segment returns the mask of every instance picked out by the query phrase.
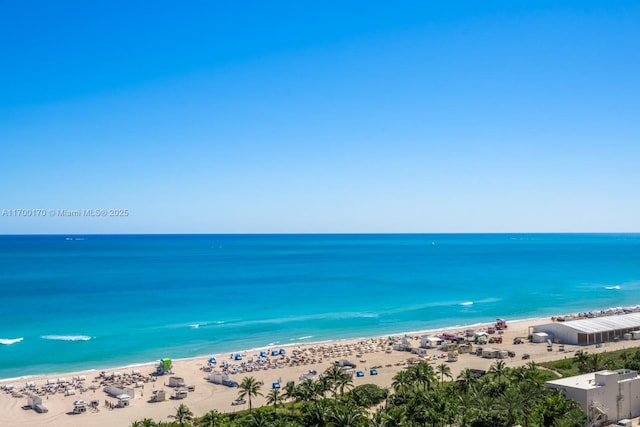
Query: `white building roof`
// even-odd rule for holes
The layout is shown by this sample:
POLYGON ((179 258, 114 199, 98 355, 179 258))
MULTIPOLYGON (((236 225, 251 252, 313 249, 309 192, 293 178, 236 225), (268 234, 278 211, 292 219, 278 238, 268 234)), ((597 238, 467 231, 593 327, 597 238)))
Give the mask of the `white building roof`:
POLYGON ((621 381, 636 380, 640 379, 636 371, 627 370, 627 371, 622 370, 618 371, 604 370, 601 371, 574 376, 550 381, 547 382, 547 384, 586 390, 601 387, 602 385, 595 382, 596 375, 611 377, 614 377, 616 381, 621 382, 621 381))
POLYGON ((589 373, 587 374, 579 375, 546 382, 549 384, 555 385, 563 387, 569 387, 581 389, 589 389, 597 387, 594 383, 595 373, 589 373))
POLYGON ((580 333, 585 333, 589 334, 623 329, 636 328, 640 329, 640 313, 630 313, 630 314, 606 316, 601 317, 584 319, 561 322, 555 324, 562 325, 567 328, 573 329, 580 333))

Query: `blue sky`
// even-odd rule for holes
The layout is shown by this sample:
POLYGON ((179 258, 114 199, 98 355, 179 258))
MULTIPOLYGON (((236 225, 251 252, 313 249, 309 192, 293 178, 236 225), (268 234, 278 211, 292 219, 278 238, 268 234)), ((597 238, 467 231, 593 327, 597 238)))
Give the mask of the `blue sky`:
POLYGON ((0 13, 0 210, 0 233, 194 233, 367 232, 640 232, 640 78, 640 4, 633 1, 535 1, 343 2, 162 2, 5 2, 0 13), (15 217, 6 212, 17 209, 128 209, 128 217, 15 217))

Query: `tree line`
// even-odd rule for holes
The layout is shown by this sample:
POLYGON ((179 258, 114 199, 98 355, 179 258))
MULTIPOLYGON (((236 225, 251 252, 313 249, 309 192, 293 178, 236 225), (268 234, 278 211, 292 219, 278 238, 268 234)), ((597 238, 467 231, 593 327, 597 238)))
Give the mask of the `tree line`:
POLYGON ((133 422, 130 427, 286 427, 425 427, 466 426, 475 427, 516 426, 581 427, 588 420, 576 401, 566 399, 558 390, 546 388, 544 382, 557 376, 533 362, 521 367, 508 368, 503 360, 494 363, 485 375, 469 369, 464 370, 454 379, 448 364, 432 365, 422 361, 397 373, 389 389, 370 384, 354 386, 352 375, 337 365, 332 365, 317 379, 308 379, 298 384, 289 381, 282 389, 264 390, 263 385, 252 377, 245 377, 239 384, 238 397, 247 400, 248 410, 233 413, 223 413, 213 410, 197 418, 185 404, 179 405, 167 421, 145 419, 133 422), (258 396, 266 397, 267 406, 255 408, 253 404, 258 396))

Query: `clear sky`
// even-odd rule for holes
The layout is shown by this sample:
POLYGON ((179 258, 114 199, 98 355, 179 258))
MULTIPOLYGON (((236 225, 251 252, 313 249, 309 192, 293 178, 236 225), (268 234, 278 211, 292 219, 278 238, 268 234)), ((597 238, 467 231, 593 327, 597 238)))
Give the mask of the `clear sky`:
POLYGON ((640 232, 640 1, 328 1, 308 2, 124 1, 90 2, 84 1, 7 1, 0 8, 0 233, 183 233, 378 232, 640 232), (60 217, 59 210, 127 209, 127 217, 60 217))

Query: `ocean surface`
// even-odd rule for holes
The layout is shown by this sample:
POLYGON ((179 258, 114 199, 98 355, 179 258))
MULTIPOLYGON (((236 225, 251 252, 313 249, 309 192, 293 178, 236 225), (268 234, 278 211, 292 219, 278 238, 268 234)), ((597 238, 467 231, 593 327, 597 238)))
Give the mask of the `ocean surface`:
POLYGON ((174 235, 0 236, 0 378, 106 368, 152 361, 163 357, 178 358, 210 355, 260 347, 389 334, 494 321, 498 316, 511 320, 640 304, 640 234, 422 234, 418 235, 174 235))

